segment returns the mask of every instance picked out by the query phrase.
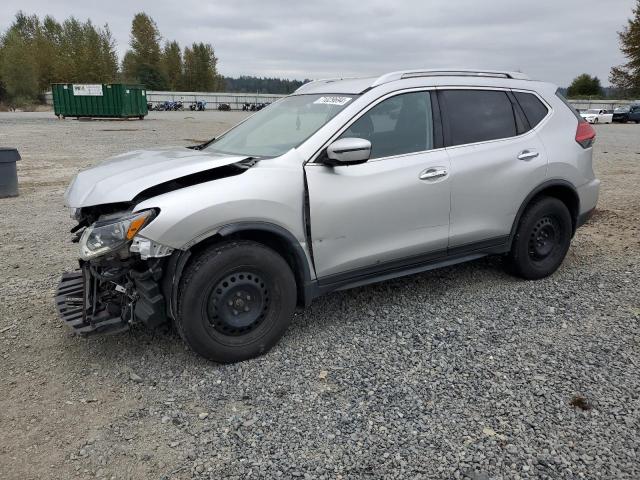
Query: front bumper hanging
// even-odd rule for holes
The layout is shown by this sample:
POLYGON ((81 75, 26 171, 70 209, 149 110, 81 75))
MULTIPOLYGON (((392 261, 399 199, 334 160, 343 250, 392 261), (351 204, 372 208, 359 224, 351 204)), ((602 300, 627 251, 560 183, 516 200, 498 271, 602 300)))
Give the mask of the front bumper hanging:
POLYGON ((83 336, 88 336, 94 334, 110 334, 122 332, 129 328, 129 323, 123 319, 121 315, 111 313, 107 308, 96 308, 96 302, 91 300, 95 299, 96 292, 92 292, 93 287, 88 269, 84 269, 63 274, 58 287, 55 299, 58 312, 62 320, 76 333, 83 336))

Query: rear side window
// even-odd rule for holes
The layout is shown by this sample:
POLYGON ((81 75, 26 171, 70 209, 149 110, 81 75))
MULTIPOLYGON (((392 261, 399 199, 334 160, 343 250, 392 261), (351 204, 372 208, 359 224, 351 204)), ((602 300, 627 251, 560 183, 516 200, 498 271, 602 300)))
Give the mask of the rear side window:
POLYGON ((532 129, 536 127, 548 113, 547 108, 534 94, 519 92, 513 92, 516 99, 523 110, 526 117, 532 129))
POLYGON ((516 123, 512 104, 506 92, 502 91, 482 90, 446 90, 439 92, 440 97, 443 101, 441 107, 444 112, 448 129, 449 146, 473 143, 512 137, 517 135, 516 123))

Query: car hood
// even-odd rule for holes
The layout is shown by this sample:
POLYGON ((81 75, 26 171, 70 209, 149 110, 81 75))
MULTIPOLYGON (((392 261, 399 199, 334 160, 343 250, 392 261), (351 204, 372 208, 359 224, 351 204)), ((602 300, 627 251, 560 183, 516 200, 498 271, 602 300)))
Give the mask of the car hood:
POLYGON ((78 173, 65 192, 65 205, 74 208, 78 208, 102 204, 125 202, 131 201, 140 193, 156 185, 193 174, 218 168, 244 160, 247 156, 235 156, 213 153, 206 150, 196 150, 185 147, 169 147, 151 150, 137 150, 113 157, 98 165, 78 173))

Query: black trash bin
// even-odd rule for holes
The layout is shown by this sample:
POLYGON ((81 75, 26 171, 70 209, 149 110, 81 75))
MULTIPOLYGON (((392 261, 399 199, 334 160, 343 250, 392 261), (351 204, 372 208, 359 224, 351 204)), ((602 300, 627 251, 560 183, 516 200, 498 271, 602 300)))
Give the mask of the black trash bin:
POLYGON ((18 183, 16 163, 21 158, 16 148, 10 148, 0 147, 0 198, 18 196, 18 183))

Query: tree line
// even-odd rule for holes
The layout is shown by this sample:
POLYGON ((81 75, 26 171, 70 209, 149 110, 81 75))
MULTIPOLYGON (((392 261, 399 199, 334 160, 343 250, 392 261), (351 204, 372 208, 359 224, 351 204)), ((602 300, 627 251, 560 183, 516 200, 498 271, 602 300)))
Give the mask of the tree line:
POLYGON ((19 11, 13 23, 0 39, 0 96, 4 99, 20 102, 31 102, 48 89, 50 84, 57 81, 76 82, 99 82, 116 78, 118 71, 118 61, 115 49, 115 44, 108 26, 97 27, 89 21, 81 22, 72 17, 60 23, 48 15, 41 21, 36 15, 28 16, 19 11))
POLYGON ((311 80, 292 80, 275 78, 248 76, 241 76, 238 78, 225 77, 225 84, 227 91, 242 93, 257 93, 287 94, 291 93, 305 83, 311 80))
POLYGON ((116 50, 116 43, 108 26, 96 26, 89 20, 83 22, 71 16, 60 23, 49 15, 43 18, 18 12, 12 24, 0 37, 0 101, 18 105, 42 101, 44 92, 50 89, 51 83, 108 83, 112 82, 141 83, 151 90, 196 91, 226 91, 273 93, 290 93, 305 82, 272 78, 243 77, 237 78, 224 77, 219 74, 217 68, 218 59, 211 44, 200 42, 182 48, 177 41, 163 41, 155 21, 145 13, 137 13, 132 20, 129 48, 120 63, 116 50))

